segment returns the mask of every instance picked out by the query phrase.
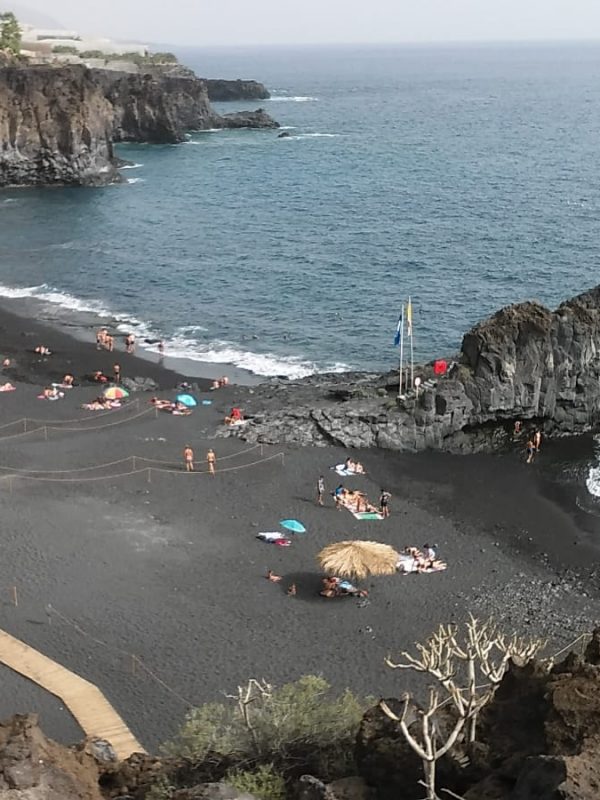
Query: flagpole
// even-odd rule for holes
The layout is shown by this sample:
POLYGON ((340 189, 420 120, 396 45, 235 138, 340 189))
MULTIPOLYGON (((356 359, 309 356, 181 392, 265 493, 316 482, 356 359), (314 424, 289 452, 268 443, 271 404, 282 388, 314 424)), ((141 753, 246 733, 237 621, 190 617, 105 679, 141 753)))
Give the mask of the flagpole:
POLYGON ((414 369, 413 346, 413 341, 414 335, 412 322, 412 304, 410 296, 408 301, 411 308, 411 319, 410 342, 410 377, 411 391, 414 387, 414 369))
POLYGON ((401 313, 401 321, 400 344, 400 349, 399 372, 399 391, 398 396, 400 397, 402 394, 403 372, 404 341, 404 315, 405 309, 403 303, 401 313))

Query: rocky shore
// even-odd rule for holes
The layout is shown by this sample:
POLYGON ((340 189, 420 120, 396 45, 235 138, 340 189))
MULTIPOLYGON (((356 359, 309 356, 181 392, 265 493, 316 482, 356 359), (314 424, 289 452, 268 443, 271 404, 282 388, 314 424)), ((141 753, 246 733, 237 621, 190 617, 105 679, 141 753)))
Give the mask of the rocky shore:
POLYGON ((381 375, 357 373, 311 377, 293 384, 286 381, 272 382, 241 398, 252 421, 235 434, 250 442, 307 444, 316 445, 332 444, 356 448, 374 447, 413 452, 429 449, 466 452, 504 448, 511 439, 514 423, 518 420, 553 435, 576 434, 593 429, 600 420, 600 286, 562 303, 554 312, 533 301, 510 306, 474 326, 464 337, 460 354, 449 360, 446 375, 436 377, 433 364, 417 365, 415 373, 422 381, 419 388, 398 396, 398 373, 381 375))
MULTIPOLYGON (((477 744, 471 746, 461 737, 437 763, 438 786, 468 800, 597 800, 600 775, 600 631, 590 637, 582 655, 572 652, 555 664, 551 660, 510 667, 491 703, 485 707, 480 718, 477 744)), ((118 764, 109 742, 88 740, 72 747, 60 746, 43 735, 35 715, 16 716, 0 725, 0 795, 11 800, 140 800, 159 797, 163 800, 252 800, 252 796, 221 781, 224 768, 215 750, 203 764, 181 757, 160 757, 137 754, 118 764)), ((299 774, 287 780, 285 796, 297 800, 421 800, 422 762, 378 702, 364 715, 350 760, 355 762, 355 773, 327 783, 320 775, 301 774, 302 754, 298 758, 299 774)), ((439 715, 440 736, 454 724, 451 713, 439 715)), ((401 702, 387 697, 386 705, 400 714, 401 702)), ((408 726, 416 732, 417 720, 408 726)))
POLYGON ((113 149, 113 142, 177 143, 184 140, 187 132, 212 128, 275 128, 279 125, 262 109, 228 115, 217 114, 210 104, 207 82, 199 78, 166 74, 133 74, 102 70, 89 70, 82 66, 53 67, 13 65, 0 68, 0 133, 3 143, 0 159, 0 186, 81 185, 91 186, 104 185, 119 180, 113 149))

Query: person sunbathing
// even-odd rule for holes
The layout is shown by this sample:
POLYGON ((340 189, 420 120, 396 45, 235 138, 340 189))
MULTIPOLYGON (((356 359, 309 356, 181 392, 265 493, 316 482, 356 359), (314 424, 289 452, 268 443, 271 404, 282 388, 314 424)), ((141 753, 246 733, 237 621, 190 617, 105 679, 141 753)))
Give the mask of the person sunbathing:
POLYGON ((66 388, 72 388, 74 383, 74 377, 72 374, 68 373, 66 374, 65 374, 62 380, 62 386, 66 388))
POLYGON ((105 376, 101 370, 96 370, 98 371, 93 372, 91 376, 91 379, 95 382, 104 383, 108 382, 108 378, 105 376))
POLYGON ((157 409, 162 410, 169 411, 173 411, 174 405, 171 400, 161 399, 156 397, 152 397, 150 401, 157 409))
POLYGON ((234 425, 243 421, 244 419, 243 413, 241 409, 237 407, 233 407, 231 410, 229 415, 225 417, 224 422, 229 425, 234 425))
POLYGON ((175 404, 171 404, 171 413, 174 415, 185 415, 183 416, 191 415, 192 410, 180 402, 176 402, 175 404))
POLYGON ((359 589, 347 580, 341 579, 334 576, 322 578, 323 587, 319 595, 329 598, 350 596, 359 597, 367 597, 368 591, 359 589))
POLYGON ((0 392, 6 392, 13 391, 17 388, 9 382, 7 382, 1 385, 0 386, 0 392))
POLYGON ((351 457, 348 457, 344 463, 344 470, 350 471, 353 472, 355 471, 355 463, 351 457))
POLYGON ((43 345, 37 345, 34 352, 45 356, 50 356, 52 353, 49 348, 43 345))
POLYGON ((320 592, 320 595, 328 598, 337 596, 338 590, 339 578, 331 576, 333 577, 324 577, 322 580, 323 587, 320 592))
POLYGON ((365 471, 363 465, 359 462, 354 462, 354 470, 355 474, 365 474, 365 471))

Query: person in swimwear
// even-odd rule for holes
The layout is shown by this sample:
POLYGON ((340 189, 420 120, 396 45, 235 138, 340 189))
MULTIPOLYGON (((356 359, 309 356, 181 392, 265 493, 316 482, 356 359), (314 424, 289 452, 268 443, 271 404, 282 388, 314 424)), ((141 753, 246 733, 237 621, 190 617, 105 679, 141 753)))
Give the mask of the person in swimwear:
POLYGON ((114 384, 120 384, 121 382, 121 368, 119 364, 114 364, 113 369, 114 384))
POLYGON ((534 442, 532 439, 528 439, 526 446, 526 450, 527 458, 526 463, 529 464, 533 463, 536 451, 534 442))
POLYGON ((213 450, 209 449, 206 457, 208 468, 208 472, 213 476, 215 476, 216 456, 213 450))
POLYGON ((183 452, 185 466, 186 472, 194 472, 194 454, 193 450, 190 445, 186 445, 183 452))
POLYGON ((62 382, 63 386, 68 387, 73 387, 74 380, 74 376, 72 374, 68 373, 63 376, 62 382))
POLYGON ((133 354, 135 350, 135 336, 133 333, 129 333, 125 338, 126 352, 129 354, 133 354))

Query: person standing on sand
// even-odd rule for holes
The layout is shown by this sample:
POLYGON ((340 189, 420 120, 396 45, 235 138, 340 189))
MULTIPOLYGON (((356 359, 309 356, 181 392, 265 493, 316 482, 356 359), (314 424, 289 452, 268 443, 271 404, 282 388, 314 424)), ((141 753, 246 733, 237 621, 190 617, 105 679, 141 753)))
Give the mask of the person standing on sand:
POLYGON ((526 463, 529 464, 533 463, 534 458, 535 454, 535 445, 533 439, 528 439, 526 447, 527 458, 526 463))
POLYGON ((125 338, 126 352, 129 354, 133 354, 135 350, 135 336, 133 333, 129 333, 125 338))
POLYGON ((112 335, 107 334, 105 337, 104 341, 104 345, 106 349, 110 352, 113 352, 114 348, 114 339, 112 335))
POLYGON ((535 448, 536 452, 539 452, 541 448, 542 440, 542 435, 541 430, 537 429, 534 434, 533 441, 535 448))
POLYGON ((513 433, 514 437, 518 437, 520 435, 522 428, 522 423, 520 420, 516 420, 514 424, 514 428, 513 433))
POLYGON ((119 364, 114 364, 113 368, 114 382, 116 384, 120 384, 121 382, 121 368, 119 364))
POLYGON ((194 472, 194 454, 193 450, 189 444, 184 448, 183 454, 184 458, 185 468, 187 472, 194 472))
POLYGON ((208 471, 213 477, 215 474, 216 456, 213 450, 209 449, 206 458, 208 467, 208 471))
POLYGON ((164 355, 165 345, 163 340, 160 340, 158 344, 158 350, 159 356, 161 359, 164 355))
POLYGON ((103 329, 99 329, 96 334, 96 346, 97 350, 101 350, 104 345, 105 336, 104 331, 103 329))
POLYGON ((325 490, 325 484, 323 476, 320 476, 317 483, 317 503, 320 507, 324 505, 323 501, 323 497, 325 490))
POLYGON ((342 505, 342 497, 344 489, 343 485, 339 484, 334 491, 333 494, 336 509, 341 511, 342 505))
POLYGON ((388 518, 390 514, 389 507, 389 501, 391 497, 391 494, 382 488, 380 498, 380 513, 384 518, 388 518))

